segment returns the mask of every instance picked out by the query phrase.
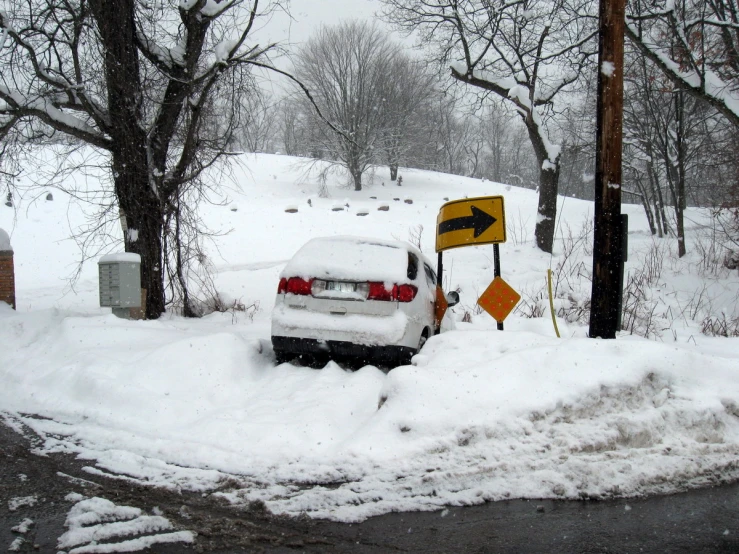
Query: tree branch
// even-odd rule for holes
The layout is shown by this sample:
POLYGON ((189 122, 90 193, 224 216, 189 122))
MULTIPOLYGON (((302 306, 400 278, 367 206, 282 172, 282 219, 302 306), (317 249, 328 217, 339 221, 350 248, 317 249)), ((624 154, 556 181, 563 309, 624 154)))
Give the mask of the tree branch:
MULTIPOLYGON (((701 79, 701 84, 691 83, 686 76, 678 71, 671 62, 649 47, 639 36, 637 30, 630 25, 628 21, 625 27, 625 34, 633 45, 648 59, 655 64, 674 85, 683 89, 693 96, 704 101, 726 117, 735 127, 739 127, 739 112, 727 102, 707 91, 705 85, 705 78, 701 79)), ((630 15, 627 19, 631 19, 630 15)))

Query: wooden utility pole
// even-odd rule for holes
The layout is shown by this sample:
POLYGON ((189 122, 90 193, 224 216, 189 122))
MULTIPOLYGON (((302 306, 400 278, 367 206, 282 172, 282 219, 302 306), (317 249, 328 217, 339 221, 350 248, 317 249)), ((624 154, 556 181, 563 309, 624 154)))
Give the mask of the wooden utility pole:
POLYGON ((620 302, 622 293, 623 253, 621 212, 622 154, 622 134, 625 0, 600 0, 600 14, 596 152, 593 272, 589 337, 615 338, 616 331, 620 328, 620 302))

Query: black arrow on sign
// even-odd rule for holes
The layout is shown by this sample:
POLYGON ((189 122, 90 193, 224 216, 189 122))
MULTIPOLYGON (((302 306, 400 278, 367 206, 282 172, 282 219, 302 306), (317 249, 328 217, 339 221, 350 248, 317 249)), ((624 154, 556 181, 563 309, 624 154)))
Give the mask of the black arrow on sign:
POLYGON ((470 229, 474 229, 474 238, 478 237, 498 220, 486 212, 473 205, 471 208, 472 215, 447 220, 440 223, 438 231, 439 235, 454 231, 470 229))

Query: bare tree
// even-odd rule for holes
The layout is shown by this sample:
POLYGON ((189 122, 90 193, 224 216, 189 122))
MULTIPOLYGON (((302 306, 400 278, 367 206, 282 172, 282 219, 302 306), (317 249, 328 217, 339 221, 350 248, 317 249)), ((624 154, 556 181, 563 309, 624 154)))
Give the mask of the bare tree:
MULTIPOLYGON (((728 158, 728 175, 715 169, 725 164, 704 164, 705 159, 717 160, 715 154, 723 149, 715 140, 722 136, 732 136, 730 131, 715 131, 716 122, 705 106, 721 114, 735 129, 739 128, 739 0, 630 0, 626 21, 626 35, 637 50, 661 71, 662 75, 671 82, 669 88, 670 99, 668 103, 674 124, 662 126, 669 134, 656 133, 665 166, 665 175, 675 207, 679 255, 685 254, 682 213, 687 203, 691 166, 701 166, 699 181, 704 181, 711 175, 722 174, 714 188, 714 207, 718 191, 723 189, 727 195, 731 195, 722 182, 736 174, 731 154, 728 158), (710 137, 711 147, 697 150, 691 147, 695 136, 710 137), (686 95, 694 97, 694 102, 687 102, 686 95)), ((727 214, 731 217, 731 201, 730 197, 717 212, 718 222, 724 221, 727 214)), ((657 181, 654 166, 652 162, 647 166, 652 180, 657 181)), ((728 151, 736 152, 735 142, 728 151)))
POLYGON ((274 1, 261 8, 259 0, 165 0, 159 3, 140 0, 16 0, 0 13, 0 138, 13 130, 31 142, 42 136, 65 134, 92 147, 108 160, 114 200, 123 215, 125 250, 141 254, 143 284, 146 289, 146 317, 157 318, 165 309, 165 272, 177 276, 172 284, 183 288, 185 314, 190 315, 181 233, 195 230, 193 218, 183 219, 183 202, 189 201, 206 171, 225 158, 235 130, 240 97, 252 94, 251 68, 269 66, 267 57, 275 45, 257 45, 250 40, 256 21, 278 5, 274 1), (173 263, 180 266, 166 271, 164 266, 173 263))
POLYGON ((432 130, 429 136, 433 138, 428 144, 434 148, 430 153, 430 169, 460 175, 465 174, 465 149, 471 130, 469 117, 461 117, 458 108, 458 102, 456 98, 441 93, 435 97, 428 119, 432 122, 432 130))
POLYGON ((514 112, 508 105, 496 100, 487 103, 477 121, 475 133, 483 138, 485 147, 483 175, 487 178, 499 182, 508 183, 529 188, 535 188, 538 180, 537 162, 533 154, 524 126, 516 121, 514 112))
POLYGON ((701 98, 688 95, 683 86, 677 86, 643 56, 635 56, 625 71, 625 84, 627 91, 624 108, 624 124, 626 148, 630 155, 626 157, 626 178, 623 183, 642 201, 652 232, 660 237, 668 233, 678 237, 678 254, 681 258, 686 252, 684 213, 690 197, 693 204, 709 203, 716 207, 722 200, 723 177, 731 171, 716 153, 727 139, 727 120, 719 116, 715 109, 701 98), (673 207, 674 218, 667 218, 665 210, 665 197, 673 207))
POLYGON ((427 135, 427 123, 422 114, 422 107, 427 105, 433 93, 436 78, 426 69, 425 65, 397 52, 386 68, 389 77, 383 80, 384 90, 380 91, 383 109, 381 141, 380 140, 381 159, 390 168, 390 181, 396 181, 400 164, 408 165, 408 154, 414 141, 427 135))
POLYGON ((349 173, 355 190, 361 190, 363 175, 368 168, 384 159, 397 174, 397 166, 403 158, 409 134, 413 131, 413 117, 423 99, 424 91, 431 90, 429 77, 418 66, 402 54, 400 46, 392 41, 375 25, 357 22, 346 22, 333 27, 322 27, 301 50, 296 61, 296 76, 307 88, 325 120, 333 125, 334 130, 311 114, 311 110, 302 107, 301 112, 308 117, 305 122, 312 156, 334 161, 349 173))
POLYGON ((278 105, 269 101, 268 96, 261 88, 257 88, 253 93, 241 99, 242 105, 241 109, 243 113, 236 138, 236 142, 239 147, 249 152, 271 152, 278 133, 278 105))
POLYGON ((560 163, 560 147, 552 142, 547 131, 547 121, 554 113, 554 102, 558 95, 576 81, 596 50, 594 41, 596 16, 594 3, 581 0, 536 0, 508 2, 504 0, 383 0, 386 19, 407 32, 418 31, 423 45, 436 45, 436 49, 431 55, 449 65, 454 79, 477 88, 484 94, 495 94, 514 106, 528 130, 529 138, 539 164, 539 203, 535 236, 537 244, 544 251, 551 252, 553 244, 560 163))
POLYGON ((680 89, 702 100, 724 115, 735 126, 739 126, 739 0, 630 0, 626 21, 626 35, 639 51, 653 63, 680 89))
POLYGON ((301 123, 303 115, 300 111, 300 107, 293 97, 286 97, 280 102, 278 108, 278 120, 277 124, 281 149, 284 154, 292 156, 299 156, 307 154, 303 149, 304 142, 302 135, 302 127, 301 123))

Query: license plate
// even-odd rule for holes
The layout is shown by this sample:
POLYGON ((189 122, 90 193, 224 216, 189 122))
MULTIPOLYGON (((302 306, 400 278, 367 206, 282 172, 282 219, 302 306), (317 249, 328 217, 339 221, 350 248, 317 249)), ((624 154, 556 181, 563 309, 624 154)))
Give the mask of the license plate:
POLYGON ((327 281, 326 286, 326 290, 341 292, 356 292, 356 283, 351 282, 331 281, 327 281))

